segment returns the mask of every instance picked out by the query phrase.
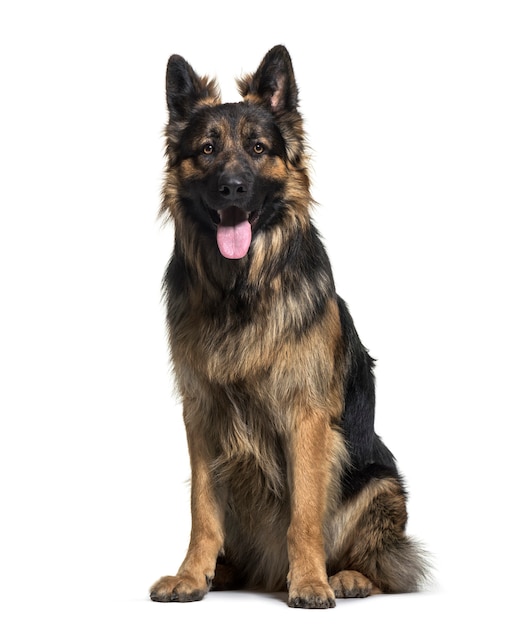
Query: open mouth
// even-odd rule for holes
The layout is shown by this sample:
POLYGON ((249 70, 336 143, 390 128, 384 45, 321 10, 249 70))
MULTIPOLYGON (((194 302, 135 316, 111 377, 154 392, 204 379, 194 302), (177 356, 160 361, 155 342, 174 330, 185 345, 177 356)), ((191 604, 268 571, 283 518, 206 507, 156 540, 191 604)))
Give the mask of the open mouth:
POLYGON ((248 252, 252 238, 252 227, 258 217, 258 211, 249 212, 235 206, 216 211, 211 209, 211 216, 217 227, 217 244, 221 254, 228 259, 242 259, 248 252))

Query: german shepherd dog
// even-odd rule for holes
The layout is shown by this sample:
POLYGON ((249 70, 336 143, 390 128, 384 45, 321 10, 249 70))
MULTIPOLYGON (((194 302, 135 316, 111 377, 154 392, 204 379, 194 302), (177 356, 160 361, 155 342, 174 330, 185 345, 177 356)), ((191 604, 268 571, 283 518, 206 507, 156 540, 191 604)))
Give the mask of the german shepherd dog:
POLYGON ((359 339, 346 304, 337 296, 328 257, 310 217, 311 204, 303 121, 298 109, 298 92, 287 48, 278 45, 267 53, 256 72, 237 81, 243 102, 221 104, 216 81, 197 75, 183 57, 172 55, 167 66, 166 90, 169 119, 166 129, 166 171, 162 210, 174 220, 175 244, 165 277, 167 319, 174 372, 181 397, 191 465, 191 501, 192 527, 188 551, 176 575, 160 578, 149 591, 152 601, 181 602, 200 600, 209 590, 246 588, 288 592, 289 607, 320 608, 335 607, 335 599, 417 590, 426 575, 425 554, 406 534, 406 493, 393 456, 374 431, 374 390, 373 361, 359 339))

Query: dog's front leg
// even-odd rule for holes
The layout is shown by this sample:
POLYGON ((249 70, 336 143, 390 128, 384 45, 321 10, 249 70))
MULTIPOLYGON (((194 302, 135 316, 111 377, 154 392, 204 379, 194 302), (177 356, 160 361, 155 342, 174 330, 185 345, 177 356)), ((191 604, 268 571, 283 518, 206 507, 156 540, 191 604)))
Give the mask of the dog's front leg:
POLYGON ((328 583, 323 531, 323 523, 326 509, 332 469, 329 452, 333 435, 327 415, 306 413, 297 419, 292 430, 289 443, 291 506, 291 519, 287 537, 289 562, 288 585, 289 594, 288 603, 290 607, 311 608, 329 608, 335 606, 334 592, 328 583))
POLYGON ((218 503, 212 482, 210 470, 210 460, 206 444, 201 435, 188 425, 187 434, 191 466, 191 503, 192 527, 189 547, 185 558, 176 576, 166 576, 157 581, 150 590, 151 600, 163 602, 183 602, 201 600, 209 589, 215 572, 217 556, 222 548, 224 539, 222 507, 218 503))

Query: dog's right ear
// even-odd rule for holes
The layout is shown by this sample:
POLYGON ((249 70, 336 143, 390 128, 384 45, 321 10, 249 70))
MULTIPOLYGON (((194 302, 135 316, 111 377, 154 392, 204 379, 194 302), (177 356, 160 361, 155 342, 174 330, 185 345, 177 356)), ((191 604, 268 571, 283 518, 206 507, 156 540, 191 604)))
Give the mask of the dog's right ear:
POLYGON ((176 122, 187 118, 197 104, 203 104, 206 100, 213 104, 220 103, 220 93, 215 80, 198 76, 194 70, 184 58, 178 55, 172 55, 168 62, 166 76, 166 98, 171 122, 176 122))

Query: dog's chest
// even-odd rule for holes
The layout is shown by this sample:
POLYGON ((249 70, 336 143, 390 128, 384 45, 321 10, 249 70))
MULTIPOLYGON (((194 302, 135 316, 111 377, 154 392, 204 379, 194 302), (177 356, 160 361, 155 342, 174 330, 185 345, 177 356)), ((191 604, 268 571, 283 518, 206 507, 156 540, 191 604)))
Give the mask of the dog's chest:
POLYGON ((173 294, 173 314, 170 318, 171 344, 173 359, 178 370, 188 367, 212 383, 226 385, 240 381, 250 384, 270 369, 281 357, 281 346, 295 335, 285 298, 280 297, 275 301, 267 296, 270 290, 265 290, 249 302, 238 296, 227 295, 219 302, 193 297, 187 299, 179 294, 173 294))
POLYGON ((253 392, 233 386, 214 391, 215 400, 220 399, 213 406, 219 410, 209 415, 208 434, 213 455, 212 467, 214 477, 218 484, 223 485, 234 498, 244 501, 270 497, 284 499, 287 494, 285 428, 285 417, 277 414, 275 407, 269 402, 262 402, 259 396, 263 388, 263 382, 259 391, 253 392))

